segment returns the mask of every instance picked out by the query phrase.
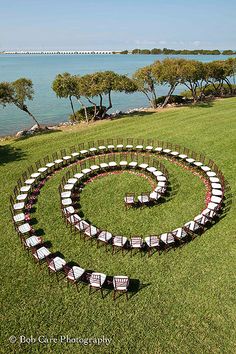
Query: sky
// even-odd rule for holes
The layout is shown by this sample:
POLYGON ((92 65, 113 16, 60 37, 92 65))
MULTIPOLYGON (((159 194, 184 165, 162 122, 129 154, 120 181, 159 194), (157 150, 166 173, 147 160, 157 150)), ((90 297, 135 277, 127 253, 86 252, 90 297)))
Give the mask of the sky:
POLYGON ((120 50, 138 48, 150 48, 197 49, 236 49, 236 0, 93 0, 0 0, 0 50, 80 50, 120 50))

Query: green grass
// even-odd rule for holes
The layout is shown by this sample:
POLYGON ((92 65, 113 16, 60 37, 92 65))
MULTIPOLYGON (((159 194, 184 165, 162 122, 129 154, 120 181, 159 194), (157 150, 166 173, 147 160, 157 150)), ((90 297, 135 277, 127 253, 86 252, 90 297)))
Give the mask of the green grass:
MULTIPOLYGON (((1 204, 0 210, 1 226, 1 271, 2 275, 1 298, 2 311, 1 326, 1 352, 7 353, 169 353, 234 353, 236 348, 235 321, 235 261, 236 257, 235 196, 236 189, 235 174, 236 129, 236 99, 226 99, 215 102, 212 107, 186 108, 104 122, 84 128, 80 127, 17 141, 12 140, 3 142, 0 152, 1 204), (44 239, 52 241, 52 250, 62 252, 66 260, 77 261, 81 266, 110 274, 126 274, 141 281, 142 287, 127 303, 123 295, 114 304, 110 294, 101 300, 99 293, 89 296, 87 287, 83 287, 79 295, 73 287, 67 288, 63 280, 58 284, 54 276, 48 277, 46 267, 39 268, 21 247, 11 221, 9 210, 9 196, 22 172, 36 160, 57 150, 82 142, 117 137, 152 138, 173 142, 203 153, 214 160, 222 170, 231 187, 232 202, 223 219, 204 234, 183 247, 160 256, 142 257, 138 254, 131 258, 130 254, 123 256, 119 253, 113 256, 102 248, 97 249, 95 244, 85 243, 78 238, 72 238, 61 217, 59 205, 58 186, 65 171, 55 174, 41 190, 34 216, 37 220, 37 228, 42 228, 45 233, 44 239), (112 340, 109 346, 69 344, 10 344, 8 338, 12 335, 56 337, 63 334, 72 337, 92 338, 104 335, 112 340)), ((86 216, 99 227, 106 227, 115 233, 130 235, 136 233, 146 235, 151 232, 161 232, 179 226, 197 214, 204 204, 204 187, 200 179, 179 167, 164 161, 170 175, 170 182, 175 192, 164 203, 149 209, 125 211, 122 198, 125 192, 133 191, 138 192, 150 188, 145 179, 130 174, 112 175, 96 180, 85 187, 81 195, 81 207, 86 216), (114 209, 106 204, 106 198, 114 204, 114 209)))

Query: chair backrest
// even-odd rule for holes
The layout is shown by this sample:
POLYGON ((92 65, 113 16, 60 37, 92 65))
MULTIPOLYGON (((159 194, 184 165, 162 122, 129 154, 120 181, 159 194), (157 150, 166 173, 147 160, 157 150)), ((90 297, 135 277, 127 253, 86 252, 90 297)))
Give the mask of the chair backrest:
POLYGON ((127 289, 129 285, 129 278, 127 277, 121 277, 115 276, 114 278, 113 276, 113 280, 114 288, 115 290, 120 287, 121 287, 127 290, 127 289))
POLYGON ((58 158, 58 154, 59 153, 55 152, 52 154, 52 159, 55 160, 59 159, 58 158))
POLYGON ((99 274, 92 274, 90 280, 90 282, 92 282, 99 285, 100 288, 101 286, 101 275, 99 274))
POLYGON ((76 152, 76 150, 75 146, 71 146, 69 149, 70 153, 76 152))
POLYGON ((80 143, 79 145, 78 143, 78 150, 84 150, 84 143, 80 143))
POLYGON ((142 139, 136 139, 136 145, 143 145, 144 144, 144 140, 142 139))
POLYGON ((127 138, 127 145, 133 145, 133 138, 127 138))
POLYGON ((33 168, 31 164, 28 168, 28 173, 31 175, 33 172, 33 168))
POLYGON ((41 166, 40 160, 38 161, 37 162, 36 160, 35 165, 38 170, 41 166))
POLYGON ((114 139, 107 139, 107 145, 114 145, 113 140, 114 139))
POLYGON ((122 144, 123 144, 123 138, 117 138, 116 141, 117 145, 122 144))
POLYGON ((97 142, 97 146, 104 146, 105 144, 104 140, 98 140, 97 142))
POLYGON ((44 157, 43 159, 45 166, 48 162, 49 164, 49 156, 48 155, 44 157))
POLYGON ((60 151, 61 157, 66 156, 66 150, 65 149, 61 149, 60 151))

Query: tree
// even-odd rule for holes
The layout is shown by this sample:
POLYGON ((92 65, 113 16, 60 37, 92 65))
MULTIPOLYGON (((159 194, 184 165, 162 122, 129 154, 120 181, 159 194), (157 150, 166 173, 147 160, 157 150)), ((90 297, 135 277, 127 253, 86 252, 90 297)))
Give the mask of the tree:
POLYGON ((167 104, 170 98, 173 94, 176 88, 181 81, 181 68, 182 64, 184 61, 183 59, 173 58, 167 58, 162 61, 163 62, 158 61, 153 63, 152 68, 152 72, 155 79, 160 85, 167 85, 169 86, 169 90, 167 95, 162 105, 163 109, 167 104))
MULTIPOLYGON (((156 108, 156 95, 155 86, 157 83, 157 81, 153 74, 152 67, 151 65, 139 69, 133 74, 133 78, 134 82, 138 88, 138 91, 144 93, 148 100, 152 108, 156 108)), ((162 63, 158 61, 156 62, 155 63, 156 67, 162 63)))
POLYGON ((76 96, 77 83, 76 78, 76 77, 66 72, 62 74, 58 74, 54 80, 52 86, 53 91, 56 93, 57 97, 62 98, 68 98, 70 102, 71 107, 74 117, 76 118, 72 97, 76 96))
POLYGON ((36 118, 34 116, 29 110, 26 104, 27 99, 28 100, 33 100, 34 91, 33 88, 33 84, 31 80, 26 78, 21 78, 11 83, 9 82, 4 82, 0 83, 0 104, 4 107, 8 104, 14 104, 15 106, 23 111, 29 115, 33 120, 36 124, 38 128, 40 125, 36 118))
POLYGON ((198 90, 199 88, 201 93, 202 91, 205 80, 205 76, 203 63, 195 60, 184 60, 183 58, 179 73, 180 75, 180 82, 183 84, 191 91, 194 103, 195 103, 199 100, 198 94, 198 90))

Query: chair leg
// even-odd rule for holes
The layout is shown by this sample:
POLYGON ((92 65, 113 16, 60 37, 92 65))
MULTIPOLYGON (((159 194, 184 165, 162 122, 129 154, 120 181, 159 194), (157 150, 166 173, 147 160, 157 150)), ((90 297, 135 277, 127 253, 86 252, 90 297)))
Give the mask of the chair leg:
POLYGON ((100 288, 102 297, 102 300, 104 298, 103 295, 103 290, 104 289, 100 288))

